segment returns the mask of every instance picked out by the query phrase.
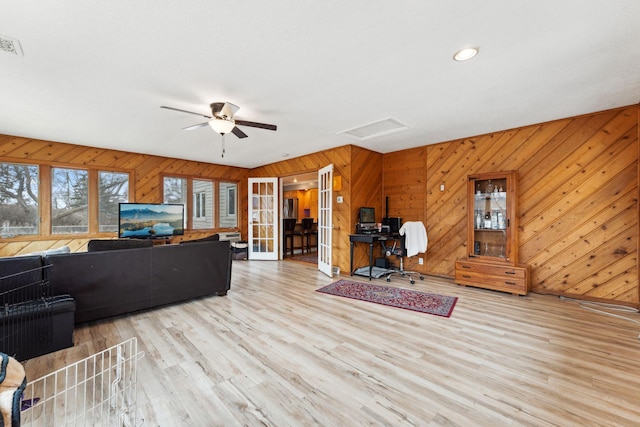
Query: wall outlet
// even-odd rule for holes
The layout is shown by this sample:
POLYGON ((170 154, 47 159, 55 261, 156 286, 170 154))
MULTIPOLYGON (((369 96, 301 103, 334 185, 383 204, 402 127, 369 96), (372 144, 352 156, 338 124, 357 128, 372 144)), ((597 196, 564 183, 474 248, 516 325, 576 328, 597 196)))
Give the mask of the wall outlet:
POLYGON ((424 263, 424 261, 422 257, 419 257, 418 259, 418 263, 419 265, 423 265, 424 263))
POLYGON ((343 196, 337 196, 337 203, 343 203, 343 196))

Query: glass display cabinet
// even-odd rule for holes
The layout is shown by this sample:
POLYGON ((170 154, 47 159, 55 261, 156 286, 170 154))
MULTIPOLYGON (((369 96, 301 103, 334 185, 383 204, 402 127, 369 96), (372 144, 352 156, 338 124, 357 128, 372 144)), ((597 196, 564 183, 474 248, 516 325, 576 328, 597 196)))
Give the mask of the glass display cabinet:
POLYGON ((511 262, 518 258, 511 252, 517 248, 512 243, 512 230, 515 225, 513 215, 515 208, 515 173, 506 174, 494 174, 470 176, 468 184, 468 204, 469 208, 468 229, 468 258, 480 257, 497 262, 511 262))
POLYGON ((465 259, 456 261, 455 274, 456 283, 509 292, 521 295, 528 293, 529 274, 527 266, 518 265, 517 220, 516 204, 517 192, 517 179, 515 171, 468 175, 467 196, 467 255, 465 259))

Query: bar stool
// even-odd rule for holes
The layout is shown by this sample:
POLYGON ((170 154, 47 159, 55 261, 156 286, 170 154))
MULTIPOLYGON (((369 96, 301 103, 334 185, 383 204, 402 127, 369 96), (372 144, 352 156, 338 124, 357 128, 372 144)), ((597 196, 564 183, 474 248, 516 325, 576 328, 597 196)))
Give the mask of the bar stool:
POLYGON ((292 258, 294 254, 294 238, 295 234, 294 232, 296 224, 296 219, 294 218, 283 219, 283 228, 284 256, 286 256, 287 250, 289 247, 291 252, 292 258), (290 241, 290 245, 286 244, 289 239, 290 241))
POLYGON ((302 229, 301 234, 303 241, 303 247, 306 247, 307 252, 310 253, 311 251, 310 239, 311 235, 316 234, 317 236, 317 231, 313 230, 314 220, 313 218, 302 218, 302 229), (304 243, 306 238, 306 244, 304 243))

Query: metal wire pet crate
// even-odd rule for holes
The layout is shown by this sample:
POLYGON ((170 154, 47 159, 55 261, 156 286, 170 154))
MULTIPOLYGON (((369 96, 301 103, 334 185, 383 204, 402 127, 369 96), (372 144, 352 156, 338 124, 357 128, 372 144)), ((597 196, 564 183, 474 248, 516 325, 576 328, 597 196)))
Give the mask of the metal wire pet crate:
POLYGON ((145 354, 137 352, 137 338, 132 338, 117 345, 28 383, 24 392, 22 403, 21 426, 138 426, 142 424, 137 415, 136 377, 137 361, 145 354))

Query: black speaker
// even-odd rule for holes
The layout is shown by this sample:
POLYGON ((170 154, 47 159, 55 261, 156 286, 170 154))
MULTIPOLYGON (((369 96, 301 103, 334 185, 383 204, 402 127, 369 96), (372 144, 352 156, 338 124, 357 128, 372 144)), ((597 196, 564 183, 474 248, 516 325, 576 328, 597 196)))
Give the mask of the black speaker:
POLYGON ((388 259, 384 258, 376 258, 375 265, 376 267, 388 269, 389 267, 389 263, 388 259))
POLYGON ((400 228, 401 228, 402 222, 401 218, 397 217, 385 217, 382 221, 382 225, 385 226, 383 225, 389 226, 390 232, 391 233, 395 233, 399 232, 400 228))

